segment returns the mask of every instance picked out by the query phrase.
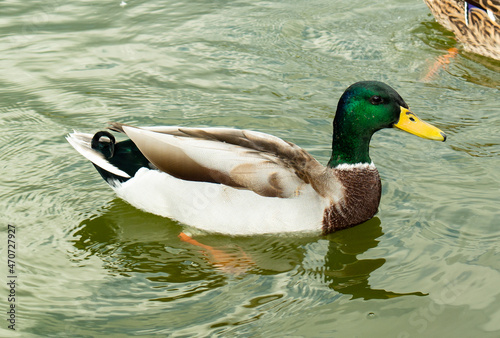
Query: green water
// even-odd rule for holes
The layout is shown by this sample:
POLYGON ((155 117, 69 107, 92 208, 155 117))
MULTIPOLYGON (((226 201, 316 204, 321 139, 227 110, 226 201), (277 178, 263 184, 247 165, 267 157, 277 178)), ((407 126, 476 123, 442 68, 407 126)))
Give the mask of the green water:
POLYGON ((462 52, 427 82, 422 80, 434 61, 456 45, 452 35, 435 23, 424 3, 418 0, 350 1, 128 1, 120 6, 120 1, 28 2, 4 0, 0 13, 0 255, 1 288, 0 293, 0 337, 174 336, 351 337, 498 337, 500 333, 500 113, 499 108, 500 62, 462 52), (331 123, 338 99, 348 84, 367 79, 384 81, 396 88, 417 115, 441 128, 449 136, 446 143, 427 141, 397 130, 383 130, 374 136, 370 154, 380 172, 384 189, 378 215, 368 223, 324 237, 282 236, 235 237, 205 234, 194 238, 221 251, 234 258, 249 257, 253 263, 224 269, 201 248, 178 240, 184 225, 139 211, 117 198, 90 164, 72 149, 63 137, 74 129, 85 132, 101 130, 109 120, 144 125, 225 126, 265 131, 301 145, 325 164, 330 155, 331 123), (7 224, 16 225, 16 331, 8 330, 7 224))

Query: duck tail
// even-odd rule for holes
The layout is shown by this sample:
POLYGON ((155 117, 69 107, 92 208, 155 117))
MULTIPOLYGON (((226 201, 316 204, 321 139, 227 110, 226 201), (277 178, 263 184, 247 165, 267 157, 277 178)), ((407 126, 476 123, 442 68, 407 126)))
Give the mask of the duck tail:
POLYGON ((121 182, 127 181, 131 176, 126 172, 117 167, 110 161, 115 156, 116 148, 115 137, 106 131, 100 131, 93 135, 75 131, 66 137, 67 141, 83 156, 93 163, 97 170, 106 181, 111 185, 115 185, 116 181, 121 182))

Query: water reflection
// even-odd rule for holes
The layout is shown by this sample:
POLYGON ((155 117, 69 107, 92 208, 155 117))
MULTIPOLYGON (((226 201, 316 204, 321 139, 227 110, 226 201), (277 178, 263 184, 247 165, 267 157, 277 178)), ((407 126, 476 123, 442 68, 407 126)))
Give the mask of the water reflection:
POLYGON ((430 67, 427 71, 427 75, 421 79, 425 82, 430 82, 437 81, 440 76, 444 76, 440 72, 445 69, 456 77, 461 78, 466 82, 474 83, 475 84, 492 88, 498 88, 500 85, 499 79, 497 75, 500 70, 500 61, 480 55, 464 51, 457 42, 453 34, 433 20, 422 22, 412 30, 412 35, 419 39, 424 43, 441 54, 436 60, 428 60, 430 64, 449 55, 450 49, 455 49, 459 53, 451 53, 456 55, 453 55, 447 60, 446 64, 443 64, 431 74, 428 72, 434 67, 430 67))
POLYGON ((422 292, 402 293, 397 293, 380 289, 372 289, 369 284, 368 280, 372 272, 383 266, 386 261, 384 258, 370 259, 358 259, 357 256, 378 245, 378 238, 383 235, 380 219, 377 216, 372 219, 358 226, 350 229, 329 235, 327 239, 329 240, 328 252, 325 257, 325 263, 324 278, 329 287, 340 293, 352 295, 352 298, 375 299, 383 299, 409 295, 424 296, 422 292))
POLYGON ((423 296, 421 292, 397 293, 380 289, 372 289, 368 281, 371 273, 383 266, 385 259, 358 259, 359 255, 378 245, 378 238, 383 235, 380 219, 376 218, 356 227, 323 237, 315 236, 268 236, 234 237, 211 234, 197 235, 190 239, 178 237, 184 229, 179 224, 168 219, 141 212, 119 200, 115 200, 109 208, 102 214, 83 221, 74 233, 74 245, 77 249, 85 251, 86 255, 77 254, 74 259, 87 259, 90 254, 99 256, 110 273, 124 276, 146 278, 158 293, 157 298, 148 293, 149 299, 168 302, 183 298, 188 298, 224 286, 231 278, 242 278, 246 275, 272 276, 288 272, 321 280, 323 284, 339 293, 350 295, 354 298, 373 299, 382 299, 408 295, 423 296), (311 256, 317 257, 312 246, 319 247, 321 253, 315 267, 311 266, 311 256))

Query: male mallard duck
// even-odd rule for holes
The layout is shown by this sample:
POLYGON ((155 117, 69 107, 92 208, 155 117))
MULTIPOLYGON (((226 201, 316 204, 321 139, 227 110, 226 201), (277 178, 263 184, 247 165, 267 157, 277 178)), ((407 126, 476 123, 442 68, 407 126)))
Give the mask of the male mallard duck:
POLYGON ((489 57, 500 60, 500 1, 498 0, 424 0, 427 5, 438 22, 446 28, 454 33, 456 37, 464 46, 466 50, 489 57))
POLYGON ((322 165, 303 149, 294 144, 265 133, 225 128, 193 128, 168 126, 156 127, 136 127, 114 123, 110 129, 123 132, 131 139, 117 143, 110 133, 102 131, 93 135, 74 132, 66 138, 75 149, 92 162, 102 176, 120 197, 136 207, 152 213, 171 218, 203 230, 236 235, 307 231, 320 231, 324 234, 356 225, 372 218, 377 211, 381 195, 381 184, 378 172, 369 156, 369 141, 376 131, 394 126, 423 138, 444 141, 446 137, 442 131, 418 119, 395 90, 381 82, 366 81, 353 84, 341 96, 333 123, 332 155, 326 167, 322 165))

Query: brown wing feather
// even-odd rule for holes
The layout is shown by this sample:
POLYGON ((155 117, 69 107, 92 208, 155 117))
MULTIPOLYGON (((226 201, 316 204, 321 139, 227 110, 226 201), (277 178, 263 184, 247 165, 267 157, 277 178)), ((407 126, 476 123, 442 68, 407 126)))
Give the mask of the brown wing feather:
POLYGON ((179 130, 190 136, 201 138, 208 140, 215 140, 243 147, 252 150, 256 153, 265 153, 276 157, 280 160, 280 164, 293 169, 299 178, 307 181, 307 175, 304 171, 310 162, 318 163, 310 154, 303 149, 292 143, 267 134, 266 137, 261 137, 262 134, 243 130, 233 129, 223 129, 219 130, 214 128, 214 132, 210 132, 210 129, 188 129, 180 128, 179 130))
MULTIPOLYGON (((268 154, 275 158, 272 159, 275 163, 290 169, 294 172, 296 176, 307 184, 310 183, 310 175, 313 168, 323 167, 306 151, 293 143, 278 138, 270 135, 266 135, 267 137, 261 137, 262 134, 243 130, 233 129, 224 129, 220 130, 214 129, 214 132, 198 129, 179 129, 187 135, 202 138, 209 140, 215 140, 240 146, 256 152, 268 154), (272 141, 268 138, 270 136, 272 141)), ((276 186, 278 181, 275 174, 269 180, 271 186, 276 186)))
POLYGON ((206 128, 158 127, 151 128, 141 136, 140 128, 119 126, 114 128, 124 130, 149 160, 159 169, 179 178, 187 180, 219 183, 234 187, 250 189, 263 196, 280 197, 291 197, 299 193, 303 186, 311 182, 311 177, 325 168, 304 150, 294 144, 273 136, 256 132, 224 128, 206 128), (220 167, 207 165, 203 155, 208 156, 225 151, 224 155, 232 162, 226 166, 222 163, 220 167), (195 140, 201 140, 199 153, 194 156, 186 153, 186 149, 168 140, 189 140, 191 146, 195 140), (162 138, 161 134, 173 135, 174 139, 170 136, 162 138), (205 148, 206 154, 202 153, 205 148))

